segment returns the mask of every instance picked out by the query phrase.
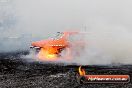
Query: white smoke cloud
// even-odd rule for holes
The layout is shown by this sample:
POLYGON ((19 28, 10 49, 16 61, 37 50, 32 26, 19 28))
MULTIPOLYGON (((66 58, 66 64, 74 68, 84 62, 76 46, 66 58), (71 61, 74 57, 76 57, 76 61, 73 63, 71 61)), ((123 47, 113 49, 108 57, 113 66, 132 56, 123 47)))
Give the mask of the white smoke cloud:
POLYGON ((76 62, 80 64, 110 64, 115 63, 113 64, 117 63, 126 64, 132 64, 132 53, 131 55, 132 49, 132 33, 129 31, 130 30, 121 26, 106 25, 102 25, 100 24, 97 28, 97 26, 92 28, 92 30, 89 30, 89 32, 86 37, 88 43, 86 49, 85 47, 86 51, 79 57, 75 56, 76 59, 73 60, 73 62, 76 62))
POLYGON ((86 31, 91 33, 87 34, 87 38, 89 45, 87 45, 88 49, 87 48, 88 55, 84 55, 83 54, 84 58, 79 59, 80 63, 85 64, 95 64, 106 63, 104 64, 111 63, 130 63, 132 62, 131 57, 132 57, 131 53, 132 47, 132 24, 131 26, 132 20, 132 9, 131 11, 132 5, 131 6, 132 2, 131 0, 123 1, 125 0, 112 0, 108 1, 104 0, 6 0, 6 2, 4 2, 0 0, 0 36, 1 34, 0 43, 0 50, 1 52, 5 51, 22 50, 29 49, 30 44, 32 41, 44 39, 48 37, 54 33, 58 31, 63 31, 73 29, 80 29, 80 31, 84 31, 83 27, 85 26, 87 27, 86 31))

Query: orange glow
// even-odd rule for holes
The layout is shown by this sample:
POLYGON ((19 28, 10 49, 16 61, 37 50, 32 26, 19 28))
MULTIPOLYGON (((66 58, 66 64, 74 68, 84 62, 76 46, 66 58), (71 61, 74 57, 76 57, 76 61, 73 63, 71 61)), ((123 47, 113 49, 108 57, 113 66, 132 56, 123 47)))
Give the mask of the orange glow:
POLYGON ((57 59, 57 55, 53 53, 56 52, 57 52, 55 48, 50 48, 49 46, 47 49, 41 48, 40 52, 38 53, 38 57, 39 59, 45 61, 43 60, 48 61, 53 61, 57 59))
MULTIPOLYGON (((35 47, 39 47, 40 50, 37 55, 37 58, 42 61, 59 61, 59 59, 60 59, 64 60, 63 59, 68 61, 69 59, 69 62, 72 58, 73 60, 74 50, 72 47, 76 46, 77 47, 83 46, 80 44, 80 41, 72 41, 74 42, 69 41, 70 39, 70 37, 69 36, 78 34, 80 32, 60 32, 58 36, 58 33, 57 36, 55 38, 51 38, 44 40, 33 42, 32 42, 31 46, 35 48, 35 47)), ((78 53, 77 55, 79 55, 78 53)))
POLYGON ((78 70, 79 70, 79 74, 80 76, 84 76, 86 74, 85 70, 81 68, 81 65, 78 70))

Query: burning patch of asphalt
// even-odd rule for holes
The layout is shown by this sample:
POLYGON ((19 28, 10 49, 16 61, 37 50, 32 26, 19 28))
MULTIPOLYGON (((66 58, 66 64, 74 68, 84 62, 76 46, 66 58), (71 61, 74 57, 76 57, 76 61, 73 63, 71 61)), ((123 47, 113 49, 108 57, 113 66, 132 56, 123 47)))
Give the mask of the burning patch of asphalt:
MULTIPOLYGON (((24 58, 21 57, 21 55, 25 55, 29 53, 26 51, 23 52, 19 52, 5 53, 0 53, 0 88, 30 88, 28 87, 37 88, 119 88, 117 87, 124 88, 131 88, 132 84, 132 82, 131 82, 124 84, 123 83, 119 84, 85 84, 81 85, 77 83, 76 78, 76 71, 78 67, 77 65, 73 65, 57 64, 48 63, 36 62, 26 62, 24 58)), ((102 66, 91 65, 87 66, 83 66, 87 68, 88 74, 129 74, 131 78, 132 74, 132 65, 120 65, 102 66)))

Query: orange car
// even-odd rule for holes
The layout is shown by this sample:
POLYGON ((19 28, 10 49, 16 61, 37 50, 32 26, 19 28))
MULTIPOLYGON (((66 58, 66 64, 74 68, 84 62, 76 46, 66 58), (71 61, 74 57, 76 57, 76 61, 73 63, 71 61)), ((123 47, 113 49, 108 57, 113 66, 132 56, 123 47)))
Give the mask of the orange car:
MULTIPOLYGON (((71 47, 75 46, 75 44, 77 49, 78 45, 82 47, 84 46, 84 42, 82 42, 82 39, 78 40, 80 37, 78 38, 79 37, 74 37, 80 33, 78 32, 57 32, 57 36, 56 34, 55 38, 51 38, 46 40, 44 40, 33 42, 32 43, 30 48, 34 48, 39 51, 37 56, 38 56, 39 59, 46 60, 55 60, 60 57, 62 56, 62 52, 65 51, 65 56, 69 56, 67 57, 65 58, 70 58, 71 54, 71 48, 71 47), (77 39, 78 41, 75 40, 77 39)), ((74 49, 76 48, 72 48, 73 49, 74 49)))

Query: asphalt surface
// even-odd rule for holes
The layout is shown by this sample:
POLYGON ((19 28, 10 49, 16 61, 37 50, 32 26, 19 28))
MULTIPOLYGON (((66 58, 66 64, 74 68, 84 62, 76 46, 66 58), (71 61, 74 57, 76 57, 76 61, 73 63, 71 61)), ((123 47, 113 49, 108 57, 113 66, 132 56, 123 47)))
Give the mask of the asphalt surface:
MULTIPOLYGON (((57 64, 46 63, 38 62, 27 62, 23 57, 22 59, 21 55, 26 55, 29 53, 25 51, 21 52, 4 53, 0 53, 0 88, 132 88, 132 84, 131 80, 129 83, 109 84, 102 84, 104 83, 98 84, 83 84, 81 85, 77 83, 76 77, 76 73, 79 66, 77 65, 66 65, 61 63, 57 64)), ((82 66, 87 69, 88 74, 129 74, 131 78, 132 76, 132 65, 120 65, 102 66, 98 66, 95 65, 91 66, 82 66)))

